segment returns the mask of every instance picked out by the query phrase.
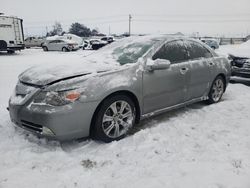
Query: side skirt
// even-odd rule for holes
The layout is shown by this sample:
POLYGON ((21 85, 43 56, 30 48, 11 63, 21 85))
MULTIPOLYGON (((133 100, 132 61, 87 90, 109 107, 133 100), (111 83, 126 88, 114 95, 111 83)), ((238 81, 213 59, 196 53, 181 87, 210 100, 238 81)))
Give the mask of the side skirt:
POLYGON ((152 116, 158 115, 163 113, 169 111, 183 107, 197 102, 203 101, 208 99, 208 96, 202 96, 204 97, 197 98, 187 101, 183 103, 182 103, 172 106, 161 109, 145 114, 144 113, 141 117, 141 120, 148 118, 152 116))

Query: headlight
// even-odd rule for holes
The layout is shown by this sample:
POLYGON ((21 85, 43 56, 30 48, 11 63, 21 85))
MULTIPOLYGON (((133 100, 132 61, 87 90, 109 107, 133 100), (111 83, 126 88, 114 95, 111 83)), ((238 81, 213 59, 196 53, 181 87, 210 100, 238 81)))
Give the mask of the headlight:
POLYGON ((47 92, 43 92, 39 93, 37 97, 35 98, 34 103, 45 103, 54 106, 61 106, 72 103, 73 102, 79 99, 81 95, 81 93, 75 90, 71 90, 69 91, 63 91, 53 92, 55 91, 47 92))

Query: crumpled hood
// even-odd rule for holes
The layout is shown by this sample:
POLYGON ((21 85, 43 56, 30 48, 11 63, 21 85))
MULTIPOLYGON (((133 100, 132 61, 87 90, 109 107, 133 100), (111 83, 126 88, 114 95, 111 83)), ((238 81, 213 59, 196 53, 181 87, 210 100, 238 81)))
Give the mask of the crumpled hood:
POLYGON ((19 80, 22 82, 38 86, 43 86, 52 84, 60 81, 83 76, 97 73, 104 72, 117 68, 117 66, 103 65, 103 64, 99 66, 99 65, 91 63, 72 63, 70 62, 66 64, 60 64, 49 66, 48 65, 44 66, 38 66, 32 67, 28 69, 19 75, 19 80))

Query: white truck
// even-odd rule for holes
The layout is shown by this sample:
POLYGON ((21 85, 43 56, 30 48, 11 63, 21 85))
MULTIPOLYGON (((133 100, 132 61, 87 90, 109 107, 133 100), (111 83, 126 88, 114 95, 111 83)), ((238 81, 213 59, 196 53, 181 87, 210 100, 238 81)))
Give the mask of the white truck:
POLYGON ((0 51, 6 51, 9 53, 13 53, 17 50, 25 49, 24 48, 24 41, 23 24, 22 26, 23 21, 22 19, 15 17, 11 16, 7 16, 3 15, 0 14, 0 51))

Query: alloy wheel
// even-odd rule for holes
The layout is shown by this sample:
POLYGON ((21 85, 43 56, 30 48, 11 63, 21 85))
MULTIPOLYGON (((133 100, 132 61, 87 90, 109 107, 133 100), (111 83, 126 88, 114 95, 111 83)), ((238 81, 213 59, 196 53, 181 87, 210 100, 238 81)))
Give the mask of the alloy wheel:
POLYGON ((212 89, 212 94, 211 92, 212 99, 215 101, 213 102, 218 102, 221 98, 223 94, 224 90, 224 84, 223 80, 219 79, 217 79, 213 84, 212 89))
POLYGON ((133 113, 132 107, 125 101, 119 100, 121 101, 116 101, 111 104, 107 109, 104 114, 102 121, 102 128, 105 135, 111 138, 117 138, 127 133, 130 127, 131 128, 133 126, 133 122, 135 117, 133 113))

